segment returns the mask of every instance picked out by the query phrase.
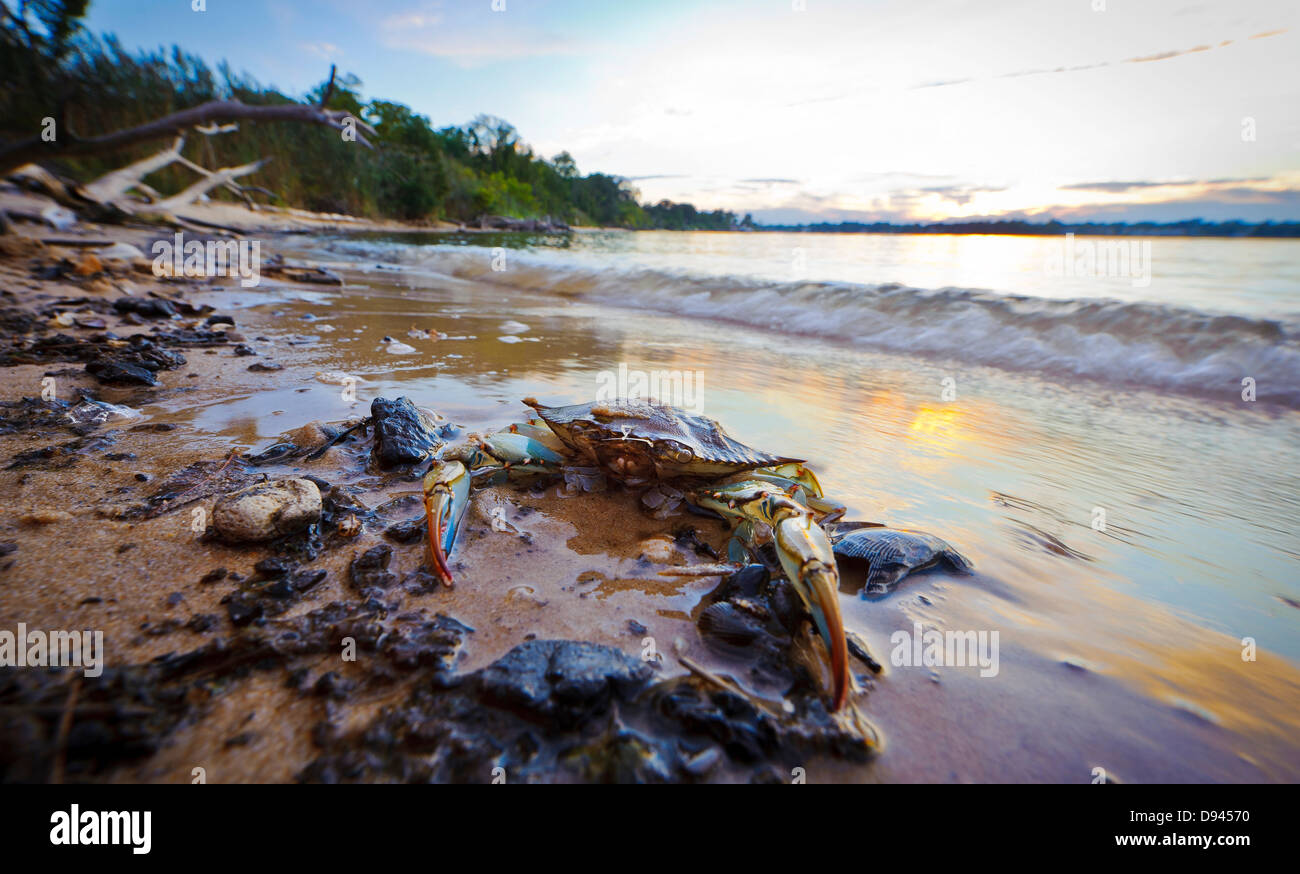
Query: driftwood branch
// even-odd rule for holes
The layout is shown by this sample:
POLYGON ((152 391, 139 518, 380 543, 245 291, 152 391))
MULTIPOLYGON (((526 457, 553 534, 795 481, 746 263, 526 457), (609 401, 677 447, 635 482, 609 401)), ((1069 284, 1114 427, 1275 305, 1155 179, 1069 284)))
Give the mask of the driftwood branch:
POLYGON ((215 123, 207 126, 197 126, 193 129, 205 135, 210 136, 238 131, 239 127, 238 123, 233 123, 225 125, 219 125, 215 123))
POLYGON ((171 147, 132 164, 107 173, 84 186, 82 193, 93 200, 104 202, 116 200, 133 188, 139 187, 146 176, 181 159, 180 153, 186 138, 182 135, 177 138, 171 147))
POLYGON ((268 105, 248 105, 236 100, 209 102, 138 126, 91 138, 82 139, 65 135, 53 142, 47 142, 36 136, 0 149, 0 177, 29 162, 51 158, 106 153, 139 143, 177 135, 192 127, 239 120, 258 121, 284 121, 316 124, 343 131, 350 120, 356 132, 356 141, 367 147, 372 147, 362 134, 374 135, 375 131, 368 124, 344 111, 295 103, 268 105))
MULTIPOLYGON (((277 196, 263 188, 255 187, 244 187, 235 182, 232 179, 225 180, 222 186, 243 200, 250 210, 256 211, 257 207, 248 192, 253 191, 263 192, 272 197, 277 196)), ((178 159, 179 164, 205 177, 211 177, 213 172, 181 155, 178 159)), ((162 200, 162 197, 153 197, 154 200, 162 200)))
POLYGON ((214 172, 206 173, 205 177, 194 183, 182 191, 150 207, 149 212, 167 213, 176 208, 192 203, 212 189, 227 184, 236 178, 256 172, 270 159, 262 159, 251 163, 237 167, 223 168, 214 172))

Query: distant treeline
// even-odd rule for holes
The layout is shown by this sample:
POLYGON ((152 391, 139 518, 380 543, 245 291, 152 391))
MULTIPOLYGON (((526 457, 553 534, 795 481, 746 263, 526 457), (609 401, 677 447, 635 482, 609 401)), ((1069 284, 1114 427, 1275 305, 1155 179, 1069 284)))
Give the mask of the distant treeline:
MULTIPOLYGON (((639 192, 624 178, 601 173, 582 174, 567 151, 546 159, 537 156, 508 121, 483 115, 464 125, 437 128, 405 105, 380 99, 363 100, 356 76, 338 77, 328 103, 372 124, 378 135, 373 152, 331 130, 291 124, 244 125, 238 132, 214 136, 190 135, 184 155, 209 168, 241 165, 266 156, 272 161, 246 182, 272 191, 286 204, 319 211, 408 220, 442 219, 471 222, 484 215, 550 219, 559 222, 631 228, 729 229, 741 223, 734 214, 665 201, 650 206, 638 203, 639 192)), ((44 118, 56 118, 66 130, 86 137, 129 127, 214 99, 237 99, 249 104, 319 103, 326 83, 297 98, 262 85, 222 63, 215 71, 197 56, 174 47, 169 51, 128 51, 111 35, 96 37, 80 28, 87 0, 31 0, 23 18, 0 1, 0 136, 9 143, 41 132, 44 118)), ((83 181, 159 150, 164 143, 151 143, 102 157, 62 160, 56 168, 83 181)), ((150 184, 166 195, 194 181, 194 174, 173 165, 148 178, 150 184)))
POLYGON ((1300 222, 1272 222, 1252 223, 1236 221, 1212 222, 1194 219, 1167 223, 1146 222, 1128 223, 1064 223, 1059 221, 1033 222, 1014 220, 988 220, 915 224, 843 222, 796 225, 758 225, 758 230, 834 233, 1041 235, 1061 235, 1069 233, 1098 236, 1196 236, 1219 237, 1300 237, 1300 222))
MULTIPOLYGON (((328 103, 372 124, 378 134, 373 152, 331 130, 294 124, 245 124, 238 132, 212 136, 190 135, 184 155, 208 168, 242 165, 265 156, 272 161, 245 182, 273 192, 284 204, 318 211, 416 221, 438 219, 468 222, 490 215, 635 229, 785 231, 920 234, 1057 234, 1300 237, 1300 223, 1185 222, 1163 223, 1077 223, 989 220, 911 224, 845 222, 798 225, 758 225, 727 210, 702 211, 687 203, 639 204, 639 192, 623 177, 600 173, 581 174, 568 151, 546 159, 536 155, 511 124, 499 118, 481 115, 468 124, 435 128, 429 119, 396 102, 361 98, 359 79, 349 75, 335 80, 328 103)), ((318 103, 325 94, 325 82, 304 96, 292 97, 235 72, 224 62, 214 71, 199 57, 179 49, 131 52, 110 35, 95 37, 80 27, 88 0, 31 0, 14 8, 0 0, 0 141, 11 143, 40 133, 46 118, 56 119, 62 132, 90 136, 130 127, 209 100, 234 98, 249 104, 318 103)), ((83 181, 159 150, 164 143, 150 143, 105 156, 61 160, 56 168, 83 181)), ((174 164, 149 177, 148 182, 164 195, 174 193, 194 181, 194 174, 174 164)))

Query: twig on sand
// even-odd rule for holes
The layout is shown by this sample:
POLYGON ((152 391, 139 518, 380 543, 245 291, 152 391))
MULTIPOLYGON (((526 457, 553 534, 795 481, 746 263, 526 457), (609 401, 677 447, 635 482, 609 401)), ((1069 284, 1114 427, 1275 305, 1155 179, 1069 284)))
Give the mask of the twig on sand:
POLYGON ((65 769, 67 740, 69 736, 80 688, 82 674, 73 667, 70 671, 68 695, 61 716, 55 743, 55 750, 51 776, 51 783, 57 785, 62 783, 65 769))

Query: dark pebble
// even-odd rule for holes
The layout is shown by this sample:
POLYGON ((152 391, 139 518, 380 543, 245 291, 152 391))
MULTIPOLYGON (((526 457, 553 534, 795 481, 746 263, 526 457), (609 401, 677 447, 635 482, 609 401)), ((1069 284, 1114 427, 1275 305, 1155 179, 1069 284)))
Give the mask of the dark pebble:
POLYGON ((392 558, 392 547, 381 544, 370 549, 354 558, 350 568, 352 583, 356 589, 363 590, 375 587, 386 589, 392 586, 397 578, 386 570, 392 558))
POLYGON ((201 633, 211 630, 217 624, 217 617, 212 614, 196 614, 190 618, 186 627, 193 631, 201 633))
POLYGON ((138 365, 103 360, 93 361, 86 365, 86 372, 93 376, 102 383, 121 385, 133 385, 154 386, 159 385, 158 381, 150 371, 138 365))

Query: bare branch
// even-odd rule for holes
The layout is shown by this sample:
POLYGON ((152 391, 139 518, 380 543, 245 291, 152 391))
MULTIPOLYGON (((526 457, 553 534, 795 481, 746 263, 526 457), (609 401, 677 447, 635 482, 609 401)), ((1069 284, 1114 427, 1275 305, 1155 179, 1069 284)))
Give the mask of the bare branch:
POLYGON ((224 125, 213 124, 208 126, 196 126, 194 129, 198 132, 208 136, 218 135, 239 130, 239 125, 235 123, 224 125))
POLYGON ((321 100, 319 104, 320 108, 325 108, 332 97, 335 85, 336 65, 331 64, 330 76, 327 85, 323 92, 321 100))
MULTIPOLYGON (((243 200, 250 210, 257 211, 257 205, 252 199, 250 192, 261 193, 272 198, 279 199, 278 195, 262 187, 256 186, 241 186, 232 179, 224 181, 223 187, 230 191, 243 200)), ((211 177, 213 172, 181 156, 178 159, 178 163, 206 177, 211 177)))
POLYGON ((251 163, 237 167, 225 168, 206 174, 204 178, 196 182, 177 194, 150 207, 149 212, 165 213, 193 202, 214 188, 224 185, 234 179, 255 172, 263 166, 270 159, 262 159, 251 163))
POLYGON ((184 135, 177 137, 171 147, 125 167, 109 172, 84 186, 82 194, 94 200, 105 202, 118 199, 129 190, 139 185, 146 176, 178 160, 183 160, 180 153, 185 141, 184 135))

